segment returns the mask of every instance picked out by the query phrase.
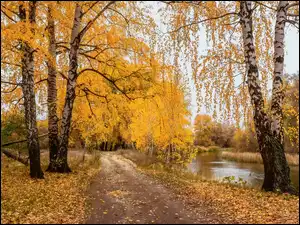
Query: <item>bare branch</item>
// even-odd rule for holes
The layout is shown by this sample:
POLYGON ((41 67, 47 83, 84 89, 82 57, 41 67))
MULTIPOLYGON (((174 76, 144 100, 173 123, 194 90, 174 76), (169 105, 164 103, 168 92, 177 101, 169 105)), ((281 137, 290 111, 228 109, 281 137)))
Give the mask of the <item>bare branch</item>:
POLYGON ((290 4, 285 8, 288 9, 295 6, 299 6, 299 2, 295 2, 295 3, 290 4))
POLYGON ((257 1, 255 3, 265 7, 271 10, 276 11, 278 10, 276 9, 264 4, 264 3, 257 1))
POLYGON ((36 82, 35 84, 39 84, 39 83, 49 80, 46 78, 44 79, 42 79, 36 82))
POLYGON ((83 12, 81 16, 85 15, 88 11, 92 9, 98 2, 99 4, 99 1, 95 1, 85 12, 83 12))
POLYGON ((287 22, 291 24, 297 28, 298 30, 299 28, 299 22, 292 20, 285 20, 285 22, 287 22))
MULTIPOLYGON (((24 140, 15 141, 7 143, 1 145, 1 147, 3 147, 15 144, 25 142, 28 140, 26 139, 22 139, 24 140)), ((48 133, 38 136, 38 138, 44 137, 48 135, 48 133)))
POLYGON ((16 21, 11 17, 3 10, 2 9, 1 7, 1 12, 8 18, 14 22, 16 23, 18 21, 16 21))
POLYGON ((12 10, 1 4, 1 8, 2 7, 16 15, 18 17, 20 17, 18 12, 16 12, 12 10))
POLYGON ((23 95, 22 97, 17 100, 12 100, 17 102, 15 103, 14 104, 15 109, 16 107, 19 103, 24 97, 23 95))

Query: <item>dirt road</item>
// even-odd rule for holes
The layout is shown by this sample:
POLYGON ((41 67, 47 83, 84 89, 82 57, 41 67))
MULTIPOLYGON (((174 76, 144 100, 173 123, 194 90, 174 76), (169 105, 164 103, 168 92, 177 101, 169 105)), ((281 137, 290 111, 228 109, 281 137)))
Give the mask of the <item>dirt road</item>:
POLYGON ((90 213, 85 222, 95 224, 104 223, 111 224, 116 223, 120 224, 131 223, 161 223, 165 224, 196 223, 223 223, 215 215, 203 206, 191 207, 183 201, 183 200, 162 184, 137 170, 135 164, 129 160, 114 152, 103 152, 101 155, 101 171, 94 179, 88 191, 90 198, 88 202, 90 213))

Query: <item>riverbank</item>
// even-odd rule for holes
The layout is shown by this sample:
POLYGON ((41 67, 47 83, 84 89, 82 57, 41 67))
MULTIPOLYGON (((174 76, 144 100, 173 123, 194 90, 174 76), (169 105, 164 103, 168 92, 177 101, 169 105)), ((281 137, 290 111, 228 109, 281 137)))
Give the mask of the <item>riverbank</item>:
POLYGON ((259 190, 241 187, 214 181, 209 181, 201 180, 190 174, 182 173, 176 173, 162 169, 141 167, 141 171, 163 182, 166 186, 170 188, 180 195, 185 197, 189 201, 191 205, 197 205, 201 203, 206 203, 207 207, 212 208, 217 212, 220 217, 226 218, 230 221, 234 221, 234 223, 245 223, 249 224, 253 223, 258 224, 264 223, 285 224, 299 224, 299 199, 297 196, 293 196, 286 194, 280 194, 265 192, 259 190))
MULTIPOLYGON (((156 179, 182 198, 185 199, 185 204, 192 206, 205 205, 206 208, 212 209, 217 213, 220 218, 224 218, 232 223, 281 223, 283 224, 288 223, 299 224, 299 197, 286 194, 278 194, 269 192, 265 192, 258 190, 215 181, 211 181, 205 180, 194 174, 177 170, 173 170, 167 169, 162 163, 149 162, 137 166, 141 172, 156 179)), ((141 153, 130 150, 125 150, 118 153, 124 157, 134 162, 139 162, 137 159, 146 158, 146 156, 141 153)))
MULTIPOLYGON (((254 152, 236 152, 226 151, 222 151, 221 153, 221 157, 228 160, 240 162, 251 163, 258 163, 262 164, 263 162, 260 153, 254 152)), ((299 155, 297 154, 291 154, 287 153, 285 154, 289 165, 292 166, 299 166, 299 155)))
MULTIPOLYGON (((84 192, 88 186, 92 177, 97 174, 100 169, 99 153, 87 154, 83 163, 82 160, 82 152, 69 151, 68 159, 72 172, 68 174, 48 173, 44 173, 45 179, 41 180, 34 180, 29 177, 29 168, 18 162, 8 158, 2 154, 1 159, 1 223, 25 223, 29 224, 36 223, 52 223, 56 224, 67 223, 80 223, 84 220, 85 206, 85 199, 84 192)), ((48 151, 41 155, 42 170, 45 171, 48 165, 48 151)))

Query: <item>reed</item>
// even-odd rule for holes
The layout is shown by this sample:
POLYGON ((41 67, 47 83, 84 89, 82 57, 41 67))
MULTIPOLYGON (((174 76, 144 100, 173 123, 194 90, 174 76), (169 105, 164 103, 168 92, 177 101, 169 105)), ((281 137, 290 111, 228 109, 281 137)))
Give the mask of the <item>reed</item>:
MULTIPOLYGON (((223 151, 222 153, 221 151, 221 156, 225 159, 233 161, 243 162, 250 163, 263 163, 262 158, 260 154, 256 152, 233 152, 223 151)), ((297 154, 290 154, 286 153, 285 155, 289 165, 292 166, 298 166, 299 164, 299 155, 297 154)))

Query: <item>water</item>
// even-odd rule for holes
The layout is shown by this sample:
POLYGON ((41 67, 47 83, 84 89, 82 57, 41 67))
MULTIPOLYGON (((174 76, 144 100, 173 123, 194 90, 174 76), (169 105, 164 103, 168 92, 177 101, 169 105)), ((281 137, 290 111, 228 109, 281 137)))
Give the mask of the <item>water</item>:
MULTIPOLYGON (((209 180, 221 180, 227 176, 234 176, 237 181, 239 177, 246 181, 248 186, 256 188, 261 188, 263 183, 264 175, 264 169, 262 164, 248 163, 242 163, 233 161, 229 161, 221 158, 220 152, 209 152, 205 153, 199 153, 188 166, 188 170, 191 172, 196 173, 202 177, 209 180)), ((295 187, 299 190, 299 166, 291 166, 291 180, 295 187)))

